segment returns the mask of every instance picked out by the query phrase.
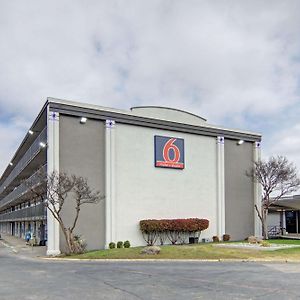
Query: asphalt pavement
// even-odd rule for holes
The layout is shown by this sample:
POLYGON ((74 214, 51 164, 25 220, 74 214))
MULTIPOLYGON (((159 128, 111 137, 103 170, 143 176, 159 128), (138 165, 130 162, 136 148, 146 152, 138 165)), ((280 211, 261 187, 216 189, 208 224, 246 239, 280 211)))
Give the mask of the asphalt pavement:
POLYGON ((246 299, 300 299, 300 292, 298 286, 300 279, 300 264, 296 263, 229 262, 205 262, 185 261, 181 262, 141 261, 63 261, 49 260, 20 252, 14 252, 12 246, 0 244, 0 300, 23 299, 38 300, 49 299, 79 300, 100 299, 246 299))

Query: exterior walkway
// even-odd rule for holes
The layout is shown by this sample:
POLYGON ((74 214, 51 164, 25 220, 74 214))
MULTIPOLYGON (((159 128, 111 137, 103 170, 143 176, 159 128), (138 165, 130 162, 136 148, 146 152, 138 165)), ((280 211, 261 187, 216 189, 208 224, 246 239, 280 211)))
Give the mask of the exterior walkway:
POLYGON ((282 235, 276 236, 276 237, 284 239, 291 239, 300 240, 300 234, 284 234, 286 235, 282 235))
POLYGON ((33 246, 26 245, 26 241, 23 239, 2 233, 1 232, 1 236, 0 243, 1 243, 10 248, 11 248, 12 252, 21 256, 30 258, 47 256, 46 255, 46 246, 37 246, 31 247, 33 246))

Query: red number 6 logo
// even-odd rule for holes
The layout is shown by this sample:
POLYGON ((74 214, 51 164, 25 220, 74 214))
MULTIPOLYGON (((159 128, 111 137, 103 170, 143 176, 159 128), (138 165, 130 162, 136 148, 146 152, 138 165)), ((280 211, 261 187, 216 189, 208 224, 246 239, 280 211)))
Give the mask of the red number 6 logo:
POLYGON ((180 152, 179 148, 173 143, 177 140, 175 138, 171 138, 165 145, 163 149, 163 157, 166 162, 170 162, 177 163, 180 159, 180 152), (172 149, 174 153, 174 157, 171 161, 170 156, 170 150, 172 149))

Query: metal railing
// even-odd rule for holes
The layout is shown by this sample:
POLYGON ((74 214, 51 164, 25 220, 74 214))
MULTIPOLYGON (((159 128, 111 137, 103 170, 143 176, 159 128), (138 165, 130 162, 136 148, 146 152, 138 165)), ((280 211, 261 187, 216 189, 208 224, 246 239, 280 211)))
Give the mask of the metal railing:
POLYGON ((16 199, 25 194, 28 190, 30 186, 33 186, 39 183, 40 183, 41 179, 40 174, 46 173, 47 171, 47 164, 41 167, 41 168, 25 181, 17 187, 9 194, 1 200, 0 201, 0 210, 6 205, 16 199))
POLYGON ((41 149, 41 145, 40 144, 41 142, 46 143, 47 139, 47 128, 45 127, 38 136, 24 155, 16 165, 13 169, 12 171, 0 187, 0 194, 4 191, 5 187, 7 187, 18 175, 28 164, 37 154, 41 149))
POLYGON ((30 220, 45 219, 46 217, 46 208, 44 203, 39 203, 39 204, 25 208, 15 211, 10 212, 3 214, 0 215, 0 221, 15 221, 30 220))
POLYGON ((272 237, 280 235, 282 235, 284 231, 284 230, 285 229, 280 226, 268 226, 268 236, 272 237))

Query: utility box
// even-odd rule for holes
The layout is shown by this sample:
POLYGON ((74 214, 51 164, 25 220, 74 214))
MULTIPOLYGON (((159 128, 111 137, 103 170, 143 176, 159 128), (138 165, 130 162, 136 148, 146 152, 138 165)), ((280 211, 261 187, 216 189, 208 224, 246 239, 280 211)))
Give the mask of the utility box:
POLYGON ((189 244, 197 244, 199 242, 199 238, 197 237, 189 237, 189 244))

